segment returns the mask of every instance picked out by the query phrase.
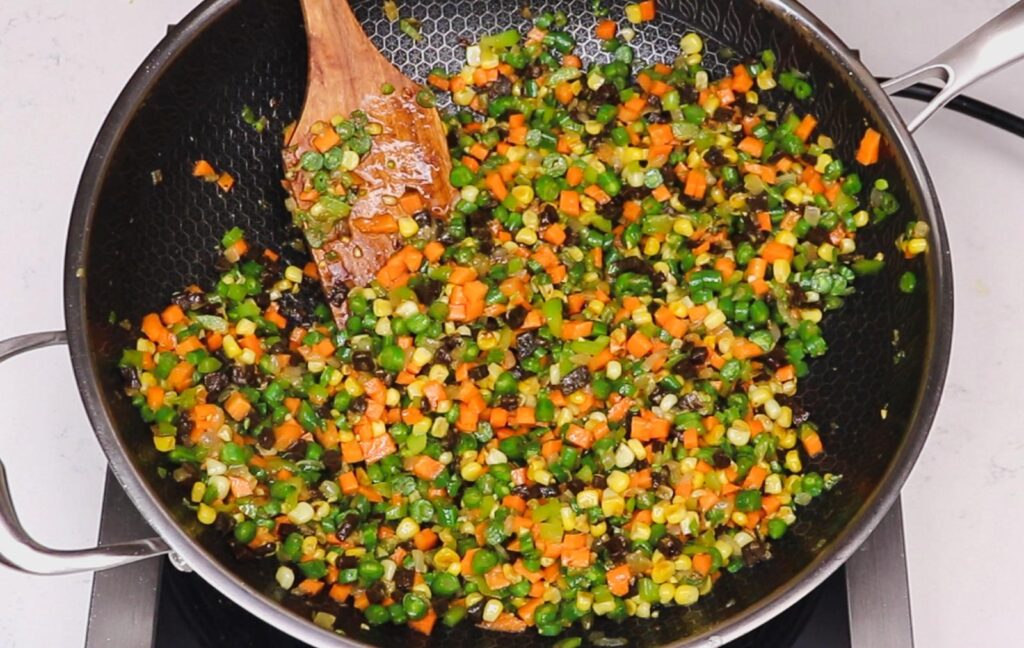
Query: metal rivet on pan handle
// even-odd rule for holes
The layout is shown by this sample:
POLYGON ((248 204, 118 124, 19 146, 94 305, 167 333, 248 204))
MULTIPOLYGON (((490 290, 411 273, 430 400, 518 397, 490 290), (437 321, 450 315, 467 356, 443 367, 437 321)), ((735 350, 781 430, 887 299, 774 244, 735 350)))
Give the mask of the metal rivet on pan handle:
MULTIPOLYGON (((100 571, 167 553, 169 549, 161 538, 152 538, 92 548, 72 550, 58 550, 45 547, 31 538, 20 523, 11 497, 2 461, 0 461, 0 562, 21 572, 49 575, 100 571)), ((0 363, 21 353, 53 345, 66 343, 66 334, 62 331, 30 334, 0 341, 0 363)))
POLYGON ((920 113, 907 123, 907 130, 914 131, 938 110, 976 81, 1013 63, 1024 57, 1024 1, 1018 1, 960 41, 917 68, 895 77, 881 85, 887 93, 892 94, 927 79, 938 79, 944 83, 943 89, 920 113))

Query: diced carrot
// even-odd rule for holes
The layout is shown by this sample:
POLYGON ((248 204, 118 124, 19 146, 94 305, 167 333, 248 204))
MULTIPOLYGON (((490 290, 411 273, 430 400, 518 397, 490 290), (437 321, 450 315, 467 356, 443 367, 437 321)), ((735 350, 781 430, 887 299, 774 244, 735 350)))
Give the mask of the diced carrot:
POLYGON ((812 432, 802 436, 802 443, 805 450, 811 457, 813 457, 823 452, 823 445, 820 436, 817 432, 812 432))
POLYGON ((756 158, 760 158, 761 155, 764 149, 764 142, 752 136, 746 136, 737 146, 738 149, 747 153, 756 158))
POLYGON ((521 619, 515 615, 509 612, 503 612, 493 621, 480 623, 478 627, 496 632, 515 633, 519 633, 524 632, 527 628, 527 624, 521 619))
POLYGON ((150 386, 146 392, 146 399, 148 407, 154 411, 160 408, 164 402, 165 390, 156 385, 150 386))
POLYGON ((762 486, 768 473, 764 468, 758 465, 755 465, 751 467, 743 481, 743 488, 750 489, 760 489, 762 486))
POLYGON ((566 233, 564 228, 560 223, 555 223, 545 228, 542 234, 542 238, 553 245, 560 246, 566 241, 566 233))
POLYGON ((712 556, 707 553, 698 553, 691 558, 693 568, 701 574, 705 576, 710 572, 713 563, 712 556))
POLYGON ((583 181, 584 173, 583 169, 578 166, 570 166, 566 174, 566 181, 569 186, 576 187, 583 181))
POLYGON ((764 349, 755 343, 746 340, 738 341, 734 342, 730 350, 734 358, 739 359, 747 359, 759 356, 765 353, 764 349))
POLYGON ((345 603, 351 595, 354 588, 354 586, 350 584, 334 584, 329 591, 330 598, 339 603, 345 603))
POLYGON ((879 158, 879 154, 881 138, 881 134, 873 129, 869 127, 866 131, 860 143, 855 159, 861 164, 866 166, 871 165, 877 162, 879 158))
POLYGON ((415 631, 428 636, 431 634, 437 620, 437 614, 432 608, 428 607, 427 615, 418 620, 411 620, 408 622, 408 626, 415 631))
POLYGON ((703 199, 707 188, 707 180, 704 172, 700 170, 694 169, 687 172, 686 181, 684 187, 684 194, 696 199, 703 199))
POLYGON ((559 207, 560 210, 571 216, 579 216, 581 212, 580 209, 580 198, 578 192, 571 190, 564 190, 560 192, 559 207))
POLYGON ((216 176, 217 173, 212 165, 207 160, 199 160, 194 165, 192 172, 192 176, 207 178, 216 176))
POLYGON ((437 545, 439 538, 437 533, 430 529, 423 529, 414 536, 414 545, 423 552, 431 549, 437 545))
POLYGON ((449 283, 457 285, 465 285, 477 278, 477 272, 474 268, 466 266, 455 266, 449 275, 449 283))
POLYGON ((359 491, 359 485, 355 473, 351 471, 343 473, 339 476, 339 484, 344 494, 350 495, 359 491))
POLYGON ((794 134, 803 141, 807 141, 817 124, 817 119, 812 115, 809 114, 804 116, 800 123, 794 131, 794 134))
POLYGON ((435 480, 445 468, 445 465, 426 455, 419 455, 413 463, 413 472, 422 479, 430 481, 435 480))
POLYGON ((289 420, 274 429, 275 441, 274 446, 278 451, 286 450, 297 442, 304 432, 301 426, 295 420, 289 420))
POLYGON ((430 262, 435 262, 439 260, 444 253, 445 249, 444 245, 437 241, 431 241, 424 247, 423 254, 430 262))
POLYGON ((251 405, 244 395, 238 391, 234 391, 228 398, 224 405, 225 411, 236 421, 241 421, 248 415, 251 410, 251 405))
POLYGON ((361 441, 360 443, 366 462, 371 464, 395 452, 397 448, 390 434, 385 433, 380 436, 376 437, 369 441, 361 441))
POLYGON ((319 580, 311 579, 307 578, 300 582, 297 589, 304 595, 312 597, 320 593, 326 584, 319 580))
POLYGON ((648 354, 653 347, 650 339, 640 331, 636 331, 628 340, 626 344, 627 351, 636 358, 641 358, 648 354))
POLYGON ((406 214, 412 215, 424 209, 425 205, 423 198, 419 192, 415 191, 407 191, 399 200, 399 205, 406 214))
POLYGON ((639 3, 640 15, 641 20, 645 22, 655 20, 656 12, 655 0, 644 0, 639 3))
POLYGON ((616 596, 624 596, 628 593, 631 579, 631 573, 628 565, 624 564, 607 571, 605 575, 609 590, 616 596))
POLYGON ((503 201, 508 195, 509 191, 504 181, 499 173, 495 172, 487 175, 485 181, 487 188, 498 201, 503 201))
POLYGON ((602 40, 610 40, 615 37, 618 29, 617 23, 612 20, 603 20, 598 23, 595 29, 595 35, 602 40))
POLYGON ((313 146, 321 153, 325 153, 340 142, 340 137, 333 127, 326 127, 321 133, 313 138, 313 146))
POLYGON ((731 87, 733 91, 745 93, 753 88, 754 81, 751 77, 746 66, 742 64, 738 64, 732 70, 733 74, 732 78, 731 87))
POLYGON ((792 247, 776 241, 769 241, 763 246, 761 254, 765 262, 772 263, 777 260, 783 260, 788 261, 793 258, 794 251, 792 247))

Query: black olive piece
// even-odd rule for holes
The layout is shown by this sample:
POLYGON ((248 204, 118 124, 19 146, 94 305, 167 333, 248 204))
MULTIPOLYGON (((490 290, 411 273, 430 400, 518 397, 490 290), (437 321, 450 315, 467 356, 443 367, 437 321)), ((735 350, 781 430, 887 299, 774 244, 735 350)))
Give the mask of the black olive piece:
POLYGON ((355 513, 349 513, 338 526, 335 535, 340 540, 344 540, 355 530, 359 523, 359 516, 355 513))
POLYGON ((731 109, 724 107, 720 107, 715 110, 712 116, 713 120, 720 122, 728 122, 732 120, 734 113, 731 109))
POLYGON ((619 535, 613 535, 602 543, 602 548, 607 552, 608 556, 612 561, 617 563, 624 560, 628 551, 627 543, 623 537, 619 535))
POLYGON ((475 366, 468 370, 468 377, 472 380, 479 381, 485 378, 489 375, 489 370, 487 364, 481 364, 475 366))
POLYGON ((439 281, 427 278, 414 283, 412 288, 420 303, 424 305, 428 305, 435 301, 440 295, 444 285, 439 281))
POLYGON ((603 489, 607 486, 607 479, 605 475, 601 474, 594 475, 591 483, 594 488, 603 489))
POLYGON ((537 335, 532 331, 527 331, 518 335, 515 342, 515 353, 517 358, 522 359, 531 355, 536 348, 540 345, 540 341, 537 335))
POLYGON ((559 491, 556 486, 548 485, 539 485, 538 492, 538 496, 544 498, 548 498, 555 497, 559 495, 559 491))
POLYGON ((286 538, 293 533, 299 533, 299 527, 289 522, 281 523, 278 529, 278 533, 279 537, 283 539, 286 538))
POLYGON ((495 331, 501 328, 501 321, 494 317, 485 317, 482 322, 483 328, 488 331, 495 331))
POLYGON ((171 301, 184 310, 196 310, 206 305, 207 301, 205 294, 201 292, 183 291, 172 296, 171 301))
POLYGON ((769 559, 771 555, 768 545, 756 540, 743 547, 742 552, 744 563, 748 566, 752 566, 758 563, 769 559))
POLYGON ((295 442, 290 448, 280 454, 282 458, 298 461, 305 459, 306 453, 308 446, 308 442, 300 439, 301 440, 295 442))
POLYGON ((489 99, 493 100, 499 97, 508 95, 511 93, 512 83, 508 77, 501 75, 498 79, 490 83, 486 89, 486 94, 489 99))
POLYGON ((545 226, 558 222, 558 214, 556 209, 552 205, 548 204, 542 210, 538 218, 540 225, 545 226))
POLYGON ((671 559, 676 557, 682 553, 684 544, 678 538, 672 535, 664 535, 658 540, 657 549, 666 557, 671 559))
POLYGON ((176 437, 178 441, 184 444, 191 445, 191 433, 195 426, 194 422, 191 417, 186 415, 187 416, 179 416, 176 426, 176 437))
POLYGON ((386 587, 383 581, 378 581, 366 589, 365 593, 370 603, 377 604, 381 603, 387 596, 387 592, 386 587))
POLYGON ((436 595, 432 597, 430 602, 432 607, 436 614, 443 615, 450 607, 452 602, 450 597, 437 596, 436 595))
POLYGON ((252 548, 246 545, 239 544, 233 541, 231 544, 233 554, 237 560, 244 562, 251 562, 256 561, 271 555, 276 551, 276 547, 274 543, 268 543, 252 548))
POLYGON ((373 372, 376 368, 376 364, 373 355, 368 351, 357 351, 352 354, 352 365, 357 371, 373 372))
POLYGON ((203 383, 207 390, 208 394, 208 400, 215 400, 220 394, 229 385, 229 380, 226 374, 222 371, 217 371, 205 375, 203 379, 203 383))
POLYGON ((485 602, 486 599, 482 599, 467 608, 467 616, 476 621, 481 621, 485 602))
POLYGON ((710 147, 704 155, 704 160, 710 164, 716 166, 724 166, 728 161, 725 157, 721 149, 717 147, 710 147))
POLYGON ((692 103, 699 98, 699 92, 692 86, 688 85, 684 85, 678 89, 681 103, 692 103))
POLYGON ((139 389, 141 386, 137 370, 133 367, 120 367, 119 372, 127 388, 132 389, 139 389))
POLYGON ((565 490, 571 493, 577 493, 585 489, 586 485, 579 478, 574 478, 565 484, 565 490))
POLYGON ((823 227, 819 226, 814 226, 806 234, 807 240, 814 244, 819 246, 829 241, 829 231, 823 227))
POLYGON ((336 282, 330 289, 327 296, 328 303, 335 308, 340 308, 344 306, 349 292, 349 287, 345 284, 341 282, 336 282))
POLYGON ((245 386, 252 385, 255 380, 255 370, 253 366, 232 365, 228 371, 229 378, 234 385, 245 386))
POLYGON ((591 377, 589 369, 585 366, 579 366, 571 371, 562 378, 560 385, 561 391, 565 394, 570 394, 580 389, 589 384, 591 377))
POLYGON ((701 409, 704 405, 703 401, 696 392, 691 391, 681 397, 677 403, 678 408, 683 411, 696 411, 701 409))
POLYGON ((717 469, 723 469, 728 468, 731 464, 731 459, 725 452, 719 449, 714 452, 712 458, 714 467, 717 469))
POLYGON ((515 306, 504 314, 503 318, 507 326, 512 329, 517 329, 522 326, 528 313, 527 309, 520 304, 515 306))
POLYGON ((396 590, 403 593, 410 591, 414 584, 415 572, 412 570, 400 567, 396 571, 394 577, 394 582, 396 590))
POLYGON ((547 69, 545 65, 538 63, 532 63, 524 70, 524 77, 527 79, 536 79, 542 76, 546 73, 547 69))
POLYGON ((218 513, 216 517, 213 525, 216 531, 224 535, 226 535, 234 529, 236 522, 232 516, 221 513, 218 513))
POLYGON ((702 347, 695 347, 691 352, 689 356, 689 362, 695 365, 702 365, 707 362, 708 355, 708 351, 706 347, 700 346, 702 347))
POLYGON ((516 394, 507 394, 500 397, 497 402, 498 407, 509 410, 517 408, 520 403, 519 396, 516 394))
POLYGON ((273 429, 269 427, 261 432, 257 440, 261 448, 268 449, 274 447, 276 439, 273 429))
POLYGON ((765 211, 768 207, 768 203, 767 196, 763 194, 749 195, 746 201, 748 209, 755 211, 765 211))
POLYGON ((618 103, 619 97, 619 92, 613 83, 605 83, 593 93, 593 103, 598 104, 614 104, 618 103))
POLYGON ((336 565, 340 570, 357 568, 359 564, 359 557, 348 555, 340 555, 337 560, 336 565))
POLYGON ((366 397, 363 395, 353 398, 350 402, 349 407, 349 411, 356 414, 361 414, 366 411, 367 403, 366 397))
POLYGON ((326 470, 332 473, 339 473, 342 467, 342 462, 340 452, 334 448, 329 450, 325 450, 321 456, 321 460, 326 470))

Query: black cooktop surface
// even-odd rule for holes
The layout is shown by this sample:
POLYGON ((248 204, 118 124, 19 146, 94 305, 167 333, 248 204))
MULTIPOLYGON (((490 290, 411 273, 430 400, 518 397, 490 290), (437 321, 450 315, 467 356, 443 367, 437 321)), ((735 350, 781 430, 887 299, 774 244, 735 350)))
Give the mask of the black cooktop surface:
MULTIPOLYGON (((157 612, 155 648, 191 648, 265 646, 280 648, 302 647, 306 645, 263 622, 230 601, 196 575, 180 572, 164 561, 157 612)), ((770 621, 748 634, 728 644, 722 648, 848 648, 851 644, 844 570, 840 569, 809 595, 770 621)))

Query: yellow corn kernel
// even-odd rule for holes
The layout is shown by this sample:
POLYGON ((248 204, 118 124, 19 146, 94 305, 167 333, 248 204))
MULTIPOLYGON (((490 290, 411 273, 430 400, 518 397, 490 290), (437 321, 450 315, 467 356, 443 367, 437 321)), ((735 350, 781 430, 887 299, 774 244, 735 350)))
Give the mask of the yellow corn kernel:
POLYGON ((688 606, 696 603, 699 598, 699 591, 695 586, 686 584, 679 584, 675 590, 673 600, 677 605, 688 606))
POLYGON ((197 518, 199 522, 205 525, 210 525, 215 522, 217 514, 215 510, 205 503, 201 503, 198 508, 197 514, 197 518))
POLYGON ((169 452, 176 447, 176 440, 174 436, 154 436, 153 439, 154 446, 157 451, 165 453, 169 452))

